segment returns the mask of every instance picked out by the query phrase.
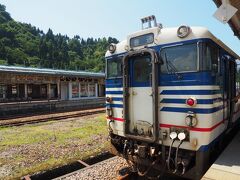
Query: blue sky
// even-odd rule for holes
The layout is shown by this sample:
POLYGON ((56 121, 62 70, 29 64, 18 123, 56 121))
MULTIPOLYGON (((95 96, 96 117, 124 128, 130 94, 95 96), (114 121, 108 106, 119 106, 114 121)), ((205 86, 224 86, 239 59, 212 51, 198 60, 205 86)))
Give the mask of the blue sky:
POLYGON ((91 37, 95 38, 112 36, 122 41, 126 36, 128 34, 141 29, 140 18, 150 15, 155 15, 158 21, 163 24, 163 27, 173 27, 185 24, 192 26, 202 26, 207 27, 210 31, 238 54, 240 55, 240 40, 233 36, 233 33, 228 25, 224 25, 218 21, 212 16, 217 9, 212 0, 37 0, 1 0, 1 3, 5 5, 13 18, 18 21, 29 23, 45 31, 45 33, 49 27, 56 33, 66 34, 71 37, 77 34, 84 38, 91 37))

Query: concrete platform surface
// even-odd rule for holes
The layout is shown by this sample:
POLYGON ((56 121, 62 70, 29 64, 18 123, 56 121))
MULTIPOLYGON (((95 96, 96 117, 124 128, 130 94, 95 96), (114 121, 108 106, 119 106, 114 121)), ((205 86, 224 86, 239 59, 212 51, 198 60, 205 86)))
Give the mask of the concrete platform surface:
POLYGON ((203 177, 202 179, 205 180, 210 180, 208 179, 215 180, 240 180, 240 130, 231 142, 226 148, 223 152, 215 162, 209 169, 203 177))

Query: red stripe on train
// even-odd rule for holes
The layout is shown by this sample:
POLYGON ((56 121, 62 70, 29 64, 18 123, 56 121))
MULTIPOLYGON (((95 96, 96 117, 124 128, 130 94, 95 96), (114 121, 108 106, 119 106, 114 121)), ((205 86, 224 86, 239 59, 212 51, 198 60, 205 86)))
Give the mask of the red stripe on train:
POLYGON ((175 127, 180 128, 186 128, 190 130, 191 131, 207 132, 209 132, 213 130, 223 123, 224 123, 225 120, 223 120, 213 126, 209 128, 191 128, 187 126, 182 126, 167 124, 160 124, 160 127, 167 128, 175 127))
MULTIPOLYGON (((177 127, 178 128, 186 128, 190 130, 191 131, 207 132, 209 132, 213 130, 223 123, 224 123, 225 120, 223 120, 221 121, 215 125, 209 128, 191 128, 187 126, 181 126, 169 124, 160 124, 160 127, 165 128, 177 127)), ((122 118, 108 117, 106 118, 109 119, 122 122, 126 121, 122 118)))
POLYGON ((126 121, 125 120, 121 118, 109 117, 107 117, 107 119, 114 120, 122 122, 126 121))

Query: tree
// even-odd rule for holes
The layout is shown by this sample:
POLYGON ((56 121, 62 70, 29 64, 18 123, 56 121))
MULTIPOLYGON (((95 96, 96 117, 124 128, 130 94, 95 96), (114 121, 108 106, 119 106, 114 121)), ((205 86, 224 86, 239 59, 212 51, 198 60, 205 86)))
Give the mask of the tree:
POLYGON ((6 7, 0 4, 0 59, 2 64, 6 62, 10 65, 17 65, 37 67, 52 68, 79 70, 96 71, 94 72, 104 71, 105 61, 104 56, 108 46, 111 43, 116 43, 119 41, 115 38, 110 37, 104 38, 93 38, 91 37, 84 39, 77 35, 70 39, 67 35, 58 34, 54 35, 53 31, 49 28, 46 34, 41 30, 30 24, 17 22, 13 20, 8 12, 6 12, 6 7))
POLYGON ((0 41, 0 59, 6 59, 6 49, 3 43, 0 41))
POLYGON ((6 7, 4 5, 0 4, 0 23, 2 23, 12 20, 12 19, 9 13, 7 12, 6 11, 6 7))
POLYGON ((54 37, 53 32, 49 27, 47 34, 46 32, 46 40, 50 40, 54 41, 54 37))
POLYGON ((12 49, 8 48, 7 51, 7 61, 9 65, 13 65, 16 64, 20 65, 21 64, 26 66, 28 65, 28 61, 27 56, 24 52, 17 48, 16 49, 12 49))
POLYGON ((40 59, 46 59, 47 57, 47 47, 46 40, 43 38, 41 38, 39 46, 39 55, 40 59))
POLYGON ((81 59, 83 56, 83 54, 81 44, 79 40, 77 39, 79 38, 74 38, 68 41, 70 42, 68 44, 69 50, 77 52, 77 53, 80 57, 81 59))

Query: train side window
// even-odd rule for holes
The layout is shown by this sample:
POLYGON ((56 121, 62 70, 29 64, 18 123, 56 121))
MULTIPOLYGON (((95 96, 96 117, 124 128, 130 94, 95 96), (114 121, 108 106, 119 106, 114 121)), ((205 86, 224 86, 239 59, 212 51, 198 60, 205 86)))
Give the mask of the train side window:
POLYGON ((107 60, 107 78, 114 78, 121 77, 122 75, 122 64, 121 59, 117 58, 118 59, 113 59, 107 60))
POLYGON ((239 95, 240 93, 240 60, 237 59, 236 62, 236 95, 239 95))
POLYGON ((202 70, 207 71, 208 71, 218 72, 218 48, 213 46, 212 44, 208 43, 204 43, 203 47, 203 51, 201 52, 203 52, 202 65, 202 70))

